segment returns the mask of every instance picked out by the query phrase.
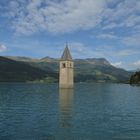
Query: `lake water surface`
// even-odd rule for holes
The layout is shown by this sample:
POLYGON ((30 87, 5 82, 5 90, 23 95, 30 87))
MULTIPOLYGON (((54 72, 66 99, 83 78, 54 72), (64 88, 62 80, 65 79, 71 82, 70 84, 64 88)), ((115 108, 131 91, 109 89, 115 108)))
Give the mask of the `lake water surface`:
POLYGON ((0 84, 0 140, 140 140, 140 87, 135 87, 125 84, 94 84, 96 83, 88 84, 76 84, 74 90, 59 90, 58 85, 56 84, 18 84, 0 84))

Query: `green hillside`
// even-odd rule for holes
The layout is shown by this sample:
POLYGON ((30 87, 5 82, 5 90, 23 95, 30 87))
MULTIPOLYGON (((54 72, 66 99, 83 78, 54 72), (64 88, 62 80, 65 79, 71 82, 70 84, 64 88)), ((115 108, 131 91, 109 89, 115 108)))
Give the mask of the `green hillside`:
POLYGON ((102 58, 97 59, 93 58, 94 59, 85 59, 84 61, 82 60, 75 60, 75 64, 76 70, 75 72, 76 76, 76 81, 87 81, 106 82, 128 82, 130 77, 131 73, 119 68, 117 68, 111 65, 106 59, 102 58))
MULTIPOLYGON (((106 59, 102 58, 97 58, 99 59, 94 58, 92 59, 78 59, 74 60, 75 66, 74 73, 75 71, 75 82, 123 82, 128 83, 131 75, 132 73, 127 71, 123 69, 117 68, 111 65, 106 59)), ((45 61, 33 63, 31 62, 29 62, 30 64, 38 67, 44 70, 48 67, 52 69, 57 72, 59 71, 59 61, 55 59, 50 59, 49 57, 49 62, 45 61)))
MULTIPOLYGON (((74 60, 75 66, 74 72, 75 74, 75 82, 118 82, 129 83, 130 76, 132 75, 132 72, 129 72, 123 69, 117 68, 111 65, 106 59, 102 58, 90 58, 86 59, 76 59, 74 60)), ((48 57, 45 57, 41 59, 37 59, 21 57, 11 57, 9 58, 19 62, 24 61, 32 67, 37 68, 43 71, 48 72, 49 70, 53 76, 49 76, 53 78, 57 81, 58 81, 59 63, 59 60, 57 59, 52 58, 48 57), (54 77, 54 75, 58 75, 56 76, 54 77)))
POLYGON ((24 62, 21 62, 9 59, 4 57, 0 57, 0 82, 23 82, 39 80, 52 77, 53 78, 58 78, 58 75, 57 74, 50 71, 50 69, 46 69, 45 71, 40 69, 36 67, 34 67, 24 62))

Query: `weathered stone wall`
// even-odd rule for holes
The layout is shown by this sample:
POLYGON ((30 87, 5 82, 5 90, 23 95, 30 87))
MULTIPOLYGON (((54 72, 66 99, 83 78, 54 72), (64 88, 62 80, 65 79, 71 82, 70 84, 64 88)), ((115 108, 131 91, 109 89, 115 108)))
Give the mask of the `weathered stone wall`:
POLYGON ((74 78, 74 70, 73 72, 74 65, 73 61, 60 61, 60 66, 59 81, 59 87, 62 88, 73 88, 73 82, 74 84, 73 78, 74 80, 73 76, 74 78))

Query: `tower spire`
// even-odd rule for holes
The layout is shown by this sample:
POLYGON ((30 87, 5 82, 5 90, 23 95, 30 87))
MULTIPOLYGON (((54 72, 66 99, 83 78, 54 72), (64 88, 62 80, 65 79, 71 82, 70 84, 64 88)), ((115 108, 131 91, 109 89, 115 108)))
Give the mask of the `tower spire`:
POLYGON ((68 45, 66 42, 66 46, 64 50, 64 51, 60 60, 60 66, 59 81, 59 87, 62 88, 73 88, 74 84, 74 70, 73 72, 74 67, 74 63, 72 59, 72 57, 69 50, 68 45))
POLYGON ((68 47, 68 42, 66 40, 66 47, 68 47))
POLYGON ((68 43, 66 41, 66 46, 64 51, 61 57, 61 60, 72 60, 72 56, 71 55, 68 47, 68 43))

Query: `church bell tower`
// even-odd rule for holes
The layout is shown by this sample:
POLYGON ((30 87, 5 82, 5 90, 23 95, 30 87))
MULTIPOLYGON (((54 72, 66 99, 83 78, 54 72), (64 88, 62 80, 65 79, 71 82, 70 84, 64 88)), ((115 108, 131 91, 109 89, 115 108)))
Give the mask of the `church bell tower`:
POLYGON ((59 88, 73 88, 74 84, 74 79, 73 81, 74 77, 74 73, 73 71, 74 67, 74 63, 72 59, 72 57, 69 50, 68 45, 66 45, 66 47, 64 51, 60 60, 60 64, 59 79, 59 88))

